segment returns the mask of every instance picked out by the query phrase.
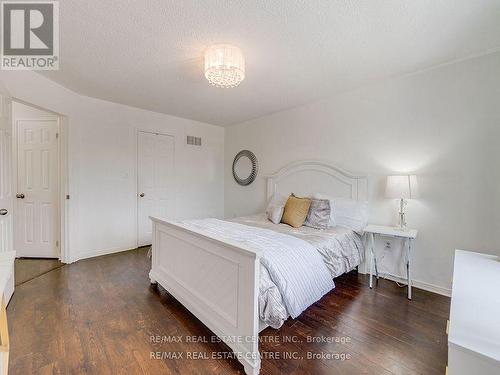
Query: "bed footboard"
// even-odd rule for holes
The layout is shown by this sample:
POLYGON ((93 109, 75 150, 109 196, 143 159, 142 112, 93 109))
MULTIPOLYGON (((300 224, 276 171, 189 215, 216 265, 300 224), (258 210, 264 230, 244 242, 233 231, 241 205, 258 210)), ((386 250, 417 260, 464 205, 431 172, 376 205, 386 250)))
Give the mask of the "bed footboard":
POLYGON ((252 250, 229 244, 185 228, 167 220, 151 217, 153 224, 152 268, 149 275, 152 283, 157 282, 178 300, 216 335, 232 349, 244 367, 246 374, 258 374, 260 369, 260 357, 258 349, 259 318, 258 309, 259 274, 260 270, 260 254, 252 250))

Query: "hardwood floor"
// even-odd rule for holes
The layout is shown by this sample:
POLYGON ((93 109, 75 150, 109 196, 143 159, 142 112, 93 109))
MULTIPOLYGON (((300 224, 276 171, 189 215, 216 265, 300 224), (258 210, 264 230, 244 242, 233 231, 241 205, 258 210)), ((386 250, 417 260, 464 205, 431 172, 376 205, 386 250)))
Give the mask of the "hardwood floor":
MULTIPOLYGON (((8 308, 11 339, 10 374, 205 374, 209 373, 226 374, 243 373, 243 367, 234 359, 221 358, 229 351, 224 344, 213 342, 211 332, 174 299, 161 288, 150 286, 147 274, 151 263, 146 256, 147 248, 82 261, 53 270, 18 286, 8 308), (205 356, 209 359, 189 359, 187 353, 205 356), (168 355, 182 358, 166 359, 168 355)), ((406 289, 381 279, 375 290, 369 290, 365 276, 352 273, 336 279, 336 289, 312 306, 296 320, 288 320, 280 330, 266 329, 261 335, 262 374, 444 374, 447 360, 447 352, 445 327, 449 311, 449 298, 415 289, 413 302, 405 299, 406 289), (307 359, 308 353, 323 354, 323 358, 307 359), (329 353, 337 354, 337 358, 324 358, 329 353)))
POLYGON ((15 285, 17 286, 23 283, 55 269, 63 266, 59 259, 34 259, 22 258, 15 260, 15 285))

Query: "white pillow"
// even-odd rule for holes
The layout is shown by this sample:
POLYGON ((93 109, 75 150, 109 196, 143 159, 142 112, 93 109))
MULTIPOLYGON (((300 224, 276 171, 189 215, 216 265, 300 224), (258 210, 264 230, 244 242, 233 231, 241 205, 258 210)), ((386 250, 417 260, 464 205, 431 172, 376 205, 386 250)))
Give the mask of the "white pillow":
POLYGON ((366 226, 368 221, 369 209, 367 201, 357 201, 349 199, 338 198, 334 200, 334 210, 335 221, 337 225, 351 229, 356 232, 362 232, 366 226))
POLYGON ((329 227, 334 227, 337 225, 335 219, 334 213, 335 209, 334 204, 334 199, 324 194, 319 193, 315 193, 312 198, 315 199, 326 199, 330 201, 330 216, 329 227))
POLYGON ((283 214, 284 210, 284 206, 275 206, 271 208, 270 208, 267 214, 268 219, 275 224, 279 224, 281 221, 283 214))
POLYGON ((348 228, 361 233, 366 226, 368 221, 369 209, 367 201, 360 201, 344 198, 333 198, 321 193, 315 193, 312 198, 319 199, 326 199, 330 200, 331 213, 330 214, 330 227, 339 226, 348 228))
POLYGON ((281 221, 282 216, 284 211, 284 207, 288 198, 289 197, 279 194, 275 193, 269 202, 266 208, 266 214, 269 220, 278 225, 281 221))

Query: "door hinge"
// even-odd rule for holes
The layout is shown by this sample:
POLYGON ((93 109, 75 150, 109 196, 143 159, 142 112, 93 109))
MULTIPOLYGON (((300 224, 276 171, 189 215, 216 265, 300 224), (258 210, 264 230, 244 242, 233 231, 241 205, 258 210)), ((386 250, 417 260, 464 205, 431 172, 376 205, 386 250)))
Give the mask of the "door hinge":
POLYGON ((59 137, 59 133, 56 133, 56 139, 60 138, 59 137))
POLYGON ((59 241, 56 241, 56 247, 59 247, 59 241))
POLYGON ((66 195, 66 199, 69 200, 70 199, 70 195, 68 195, 70 194, 66 195))

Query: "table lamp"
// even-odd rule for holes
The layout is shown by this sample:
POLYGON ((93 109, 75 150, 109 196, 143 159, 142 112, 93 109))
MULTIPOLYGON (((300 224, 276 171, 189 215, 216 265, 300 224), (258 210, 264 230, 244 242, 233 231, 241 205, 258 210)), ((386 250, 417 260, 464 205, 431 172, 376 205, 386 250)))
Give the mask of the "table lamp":
POLYGON ((406 229, 405 207, 407 203, 406 199, 414 199, 419 197, 417 178, 415 175, 398 175, 394 176, 388 176, 385 193, 385 198, 399 199, 399 224, 396 228, 402 230, 406 229))

